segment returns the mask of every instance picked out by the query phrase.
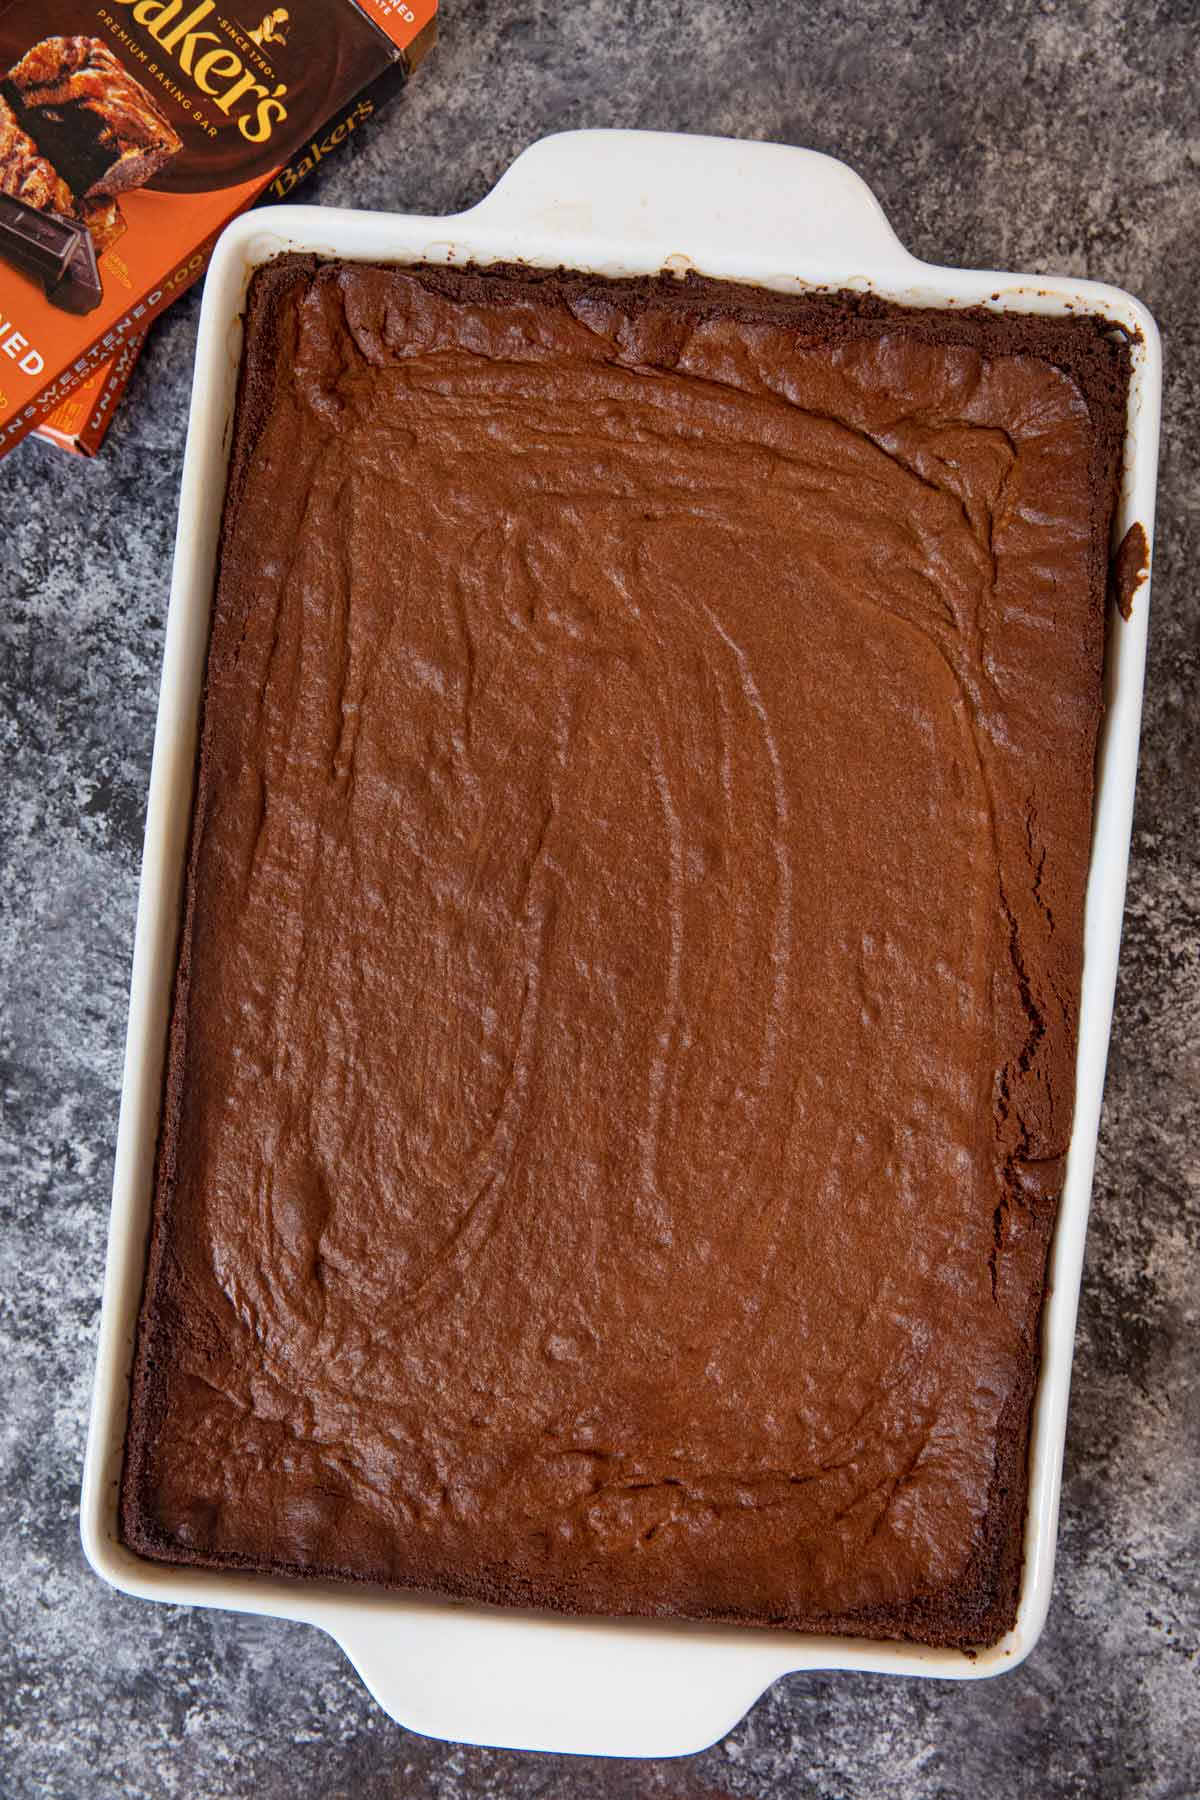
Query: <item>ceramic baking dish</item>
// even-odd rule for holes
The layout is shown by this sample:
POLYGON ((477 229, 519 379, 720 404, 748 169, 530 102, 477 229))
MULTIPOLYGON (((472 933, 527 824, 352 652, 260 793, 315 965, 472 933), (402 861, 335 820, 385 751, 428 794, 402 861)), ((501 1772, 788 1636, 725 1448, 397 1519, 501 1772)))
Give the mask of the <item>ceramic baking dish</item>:
POLYGON ((1048 312, 1099 311, 1136 335, 1125 464, 1116 533, 1137 519, 1151 534, 1160 403, 1159 335, 1146 309, 1119 289, 1078 280, 944 269, 914 260, 898 242, 873 195, 847 166, 811 151, 764 144, 633 132, 572 132, 534 143, 476 208, 455 217, 398 216, 296 206, 242 216, 225 231, 214 254, 202 305, 149 800, 98 1364, 82 1497, 83 1544, 95 1570, 122 1591, 149 1599, 220 1607, 310 1621, 335 1636, 385 1711, 406 1726, 437 1737, 515 1747, 646 1756, 694 1752, 726 1732, 771 1682, 789 1671, 847 1669, 976 1680, 1016 1667, 1038 1640, 1050 1598, 1073 1335, 1115 978, 1134 794, 1149 586, 1111 633, 1086 921, 1075 1118, 1044 1318, 1042 1368, 1033 1427, 1024 1569, 1016 1627, 1001 1643, 970 1658, 959 1651, 728 1627, 550 1618, 336 1587, 155 1565, 131 1554, 117 1541, 116 1510, 134 1329, 142 1281, 206 646, 247 285, 254 268, 283 250, 383 261, 518 261, 619 275, 690 269, 794 292, 813 286, 865 288, 902 303, 1048 312))

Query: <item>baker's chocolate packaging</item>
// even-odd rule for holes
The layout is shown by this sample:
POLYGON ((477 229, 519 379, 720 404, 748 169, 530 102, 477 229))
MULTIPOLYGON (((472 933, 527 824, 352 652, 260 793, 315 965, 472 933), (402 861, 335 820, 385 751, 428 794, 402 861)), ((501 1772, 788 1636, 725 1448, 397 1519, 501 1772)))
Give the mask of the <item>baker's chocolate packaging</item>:
POLYGON ((356 128, 364 88, 383 94, 405 79, 434 41, 436 0, 293 0, 290 6, 236 8, 222 0, 18 0, 0 14, 0 455, 62 408, 74 389, 106 363, 127 371, 134 358, 125 355, 155 316, 202 273, 221 227, 269 190, 282 199, 320 157, 333 152, 356 128))
POLYGON ((43 441, 69 453, 86 457, 95 455, 101 445, 119 401, 131 377, 144 341, 142 337, 129 338, 113 358, 100 364, 79 382, 36 428, 35 434, 43 441))

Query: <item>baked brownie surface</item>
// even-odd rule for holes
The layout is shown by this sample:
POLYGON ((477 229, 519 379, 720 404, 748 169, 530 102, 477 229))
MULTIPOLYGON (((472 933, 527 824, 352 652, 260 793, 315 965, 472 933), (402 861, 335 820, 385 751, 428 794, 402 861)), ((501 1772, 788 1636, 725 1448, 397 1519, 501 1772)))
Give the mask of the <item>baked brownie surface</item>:
POLYGON ((795 299, 707 283, 280 262, 254 281, 224 521, 155 1207, 122 1492, 124 1541, 154 1559, 354 1579, 571 1611, 738 1620, 967 1646, 995 1640, 1014 1618, 1045 1261, 1071 1123, 1082 919, 1104 644, 1104 582, 1128 357, 1099 322, 909 313, 851 297, 795 299))

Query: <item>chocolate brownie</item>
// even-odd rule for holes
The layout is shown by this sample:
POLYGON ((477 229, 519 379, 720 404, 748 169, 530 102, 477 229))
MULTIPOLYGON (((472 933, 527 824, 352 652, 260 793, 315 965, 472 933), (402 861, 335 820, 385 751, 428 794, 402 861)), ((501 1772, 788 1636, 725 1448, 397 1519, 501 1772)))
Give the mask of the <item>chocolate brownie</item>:
POLYGON ((0 192, 44 211, 54 211, 68 217, 74 213, 73 196, 57 170, 40 152, 37 146, 21 126, 4 98, 0 94, 0 192))
POLYGON ((48 38, 33 46, 8 72, 7 89, 28 129, 78 197, 113 195, 144 185, 181 146, 180 138, 151 96, 100 39, 82 36, 48 38))
POLYGON ((575 1613, 679 1616, 976 1647, 1014 1621, 1046 1261, 1070 1134, 1108 557, 1127 385, 1128 351, 1104 320, 901 310, 861 296, 793 297, 695 279, 616 282, 565 273, 378 267, 282 258, 254 279, 224 514, 154 1208, 121 1497, 124 1542, 163 1561, 372 1583, 575 1613))

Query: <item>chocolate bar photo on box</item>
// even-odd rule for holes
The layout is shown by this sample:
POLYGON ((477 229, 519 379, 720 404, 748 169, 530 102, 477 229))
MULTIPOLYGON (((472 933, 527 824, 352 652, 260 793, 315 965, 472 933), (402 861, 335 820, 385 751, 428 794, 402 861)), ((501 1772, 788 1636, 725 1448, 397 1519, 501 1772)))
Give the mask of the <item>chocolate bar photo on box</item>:
POLYGON ((40 209, 6 194, 0 194, 0 257, 42 284, 50 302, 69 312, 84 313, 93 310, 103 296, 91 237, 86 227, 55 212, 40 209))
POLYGON ((0 197, 12 202, 0 210, 0 257, 41 284, 52 303, 68 311, 84 313, 99 304, 103 291, 96 259, 120 237, 126 226, 116 197, 148 181, 180 147, 182 141, 147 92, 99 39, 78 36, 48 38, 32 46, 11 68, 0 89, 0 197))

